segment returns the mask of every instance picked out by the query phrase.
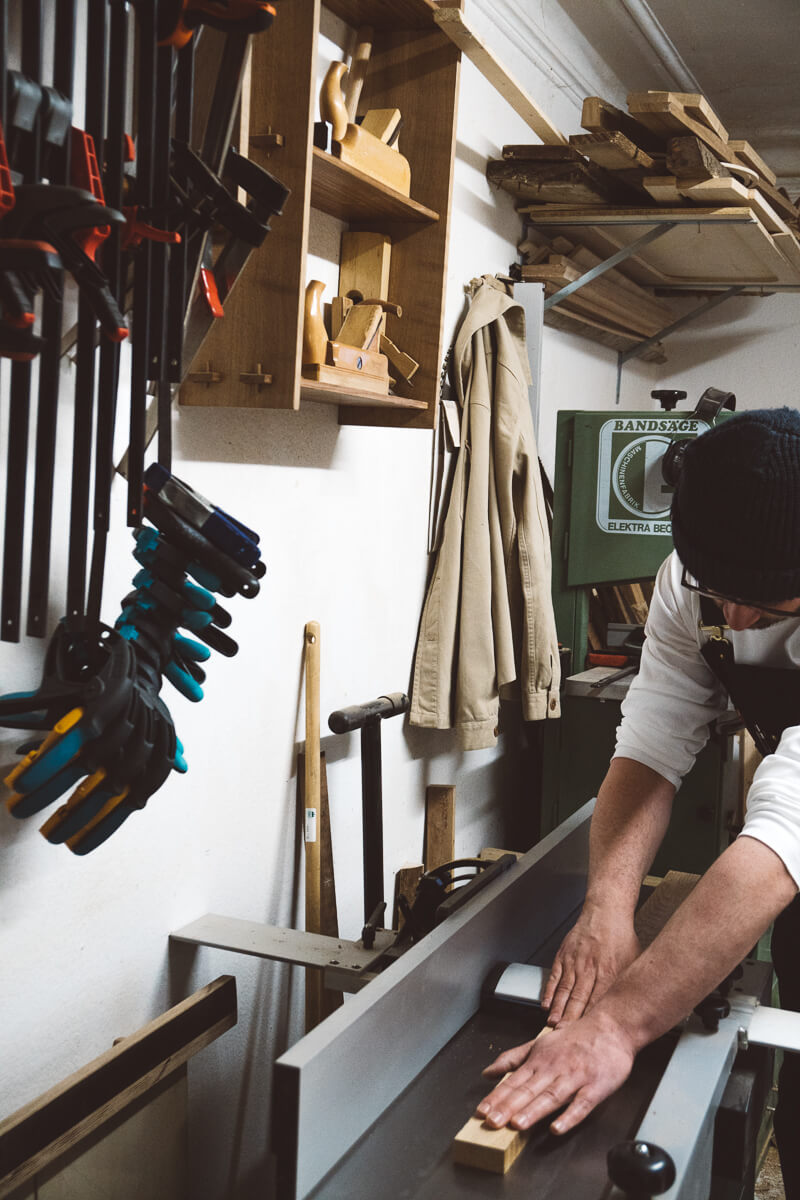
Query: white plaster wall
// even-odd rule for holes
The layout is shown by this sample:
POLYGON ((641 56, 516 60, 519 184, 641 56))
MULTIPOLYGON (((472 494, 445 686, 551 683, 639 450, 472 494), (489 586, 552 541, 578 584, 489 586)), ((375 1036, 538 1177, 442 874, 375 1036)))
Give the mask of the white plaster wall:
MULTIPOLYGON (((234 660, 211 658, 204 702, 194 707, 169 688, 167 700, 190 763, 187 777, 174 777, 104 847, 82 860, 40 838, 36 818, 19 823, 0 812, 0 1118, 21 1105, 195 988, 225 971, 236 974, 240 999, 239 1026, 197 1058, 191 1066, 193 1200, 269 1197, 270 1076, 273 1059, 300 1034, 300 973, 219 952, 168 947, 168 932, 209 911, 290 926, 302 913, 296 809, 295 754, 303 739, 302 642, 304 622, 319 619, 322 629, 322 713, 407 687, 424 588, 431 436, 426 432, 339 427, 334 409, 310 404, 297 413, 178 409, 174 415, 175 471, 261 532, 268 573, 257 600, 230 602, 240 653, 234 660)), ((509 808, 530 802, 515 729, 501 739, 497 751, 460 753, 450 735, 408 730, 397 718, 383 726, 386 895, 398 866, 420 858, 426 783, 457 785, 457 854, 468 854, 501 838, 509 808)), ((508 269, 521 229, 509 198, 488 188, 483 166, 507 142, 531 140, 528 129, 468 62, 463 62, 445 330, 449 341, 464 309, 464 285, 474 276, 508 269)), ((537 411, 542 456, 551 473, 556 410, 614 407, 616 354, 546 328, 537 411)), ((358 737, 325 737, 342 934, 357 937, 361 922, 360 770, 358 737)), ((791 381, 776 360, 793 341, 788 318, 774 357, 758 351, 771 327, 760 306, 744 318, 732 345, 719 328, 710 330, 739 369, 791 381)), ((54 622, 63 607, 72 367, 63 378, 52 612, 54 622)), ((117 481, 104 615, 111 623, 133 573, 121 481, 117 481)), ((44 647, 27 639, 17 646, 0 642, 0 686, 4 692, 36 685, 44 647)), ((676 373, 705 385, 732 386, 710 342, 691 337, 676 373), (700 355, 714 360, 708 379, 700 355)), ((622 407, 649 407, 649 389, 670 378, 657 368, 631 364, 623 376, 622 407)), ((338 225, 320 218, 312 237, 308 272, 335 283, 331 261, 338 225)), ((542 102, 565 127, 576 106, 557 81, 542 102)), ((8 369, 0 365, 0 446, 6 443, 8 369)), ((1 732, 0 767, 13 764, 18 736, 1 732)), ((320 61, 332 56, 340 30, 328 21, 320 61)), ((555 26, 565 59, 569 52, 563 20, 555 26)), ((542 73, 531 71, 532 91, 542 73)))

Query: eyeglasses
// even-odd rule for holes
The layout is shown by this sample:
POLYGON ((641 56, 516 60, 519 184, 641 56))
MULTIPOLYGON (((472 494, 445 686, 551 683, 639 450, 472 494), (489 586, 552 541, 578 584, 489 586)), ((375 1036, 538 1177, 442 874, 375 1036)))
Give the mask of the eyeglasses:
POLYGON ((689 574, 684 566, 680 584, 685 588, 700 595, 708 598, 718 604, 728 603, 756 609, 763 614, 784 618, 796 616, 800 617, 800 610, 794 611, 789 611, 734 597, 728 596, 703 586, 689 574))

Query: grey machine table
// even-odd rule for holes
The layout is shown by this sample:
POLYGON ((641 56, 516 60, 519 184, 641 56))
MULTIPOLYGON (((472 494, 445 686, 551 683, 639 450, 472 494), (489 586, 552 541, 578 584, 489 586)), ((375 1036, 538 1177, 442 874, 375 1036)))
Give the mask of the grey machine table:
POLYGON ((502 1050, 534 1036, 544 1019, 539 1010, 481 1008, 481 986, 497 961, 547 963, 577 915, 585 891, 591 801, 560 826, 486 889, 410 949, 289 1050, 275 1063, 274 1129, 280 1200, 448 1200, 453 1197, 622 1200, 624 1194, 608 1182, 606 1152, 619 1141, 642 1140, 662 1146, 675 1161, 676 1179, 666 1200, 743 1200, 752 1194, 755 1148, 772 1078, 772 1044, 791 1045, 796 1031, 786 1038, 754 1035, 760 1003, 769 995, 770 970, 765 964, 748 963, 716 1032, 706 1031, 696 1017, 639 1054, 629 1081, 571 1134, 557 1138, 544 1129, 534 1131, 525 1150, 504 1177, 454 1164, 450 1151, 452 1140, 488 1088, 479 1071, 502 1050))

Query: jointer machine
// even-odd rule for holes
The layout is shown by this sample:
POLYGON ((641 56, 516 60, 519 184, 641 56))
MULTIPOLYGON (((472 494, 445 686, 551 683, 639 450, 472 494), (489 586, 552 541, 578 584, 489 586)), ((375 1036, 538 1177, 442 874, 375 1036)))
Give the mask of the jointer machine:
POLYGON ((724 995, 715 994, 679 1027, 640 1053, 628 1082, 568 1135, 558 1137, 537 1126, 507 1174, 495 1174, 455 1162, 453 1140, 489 1087, 480 1072, 499 1052, 534 1036, 546 1021, 536 1002, 549 961, 582 906, 592 800, 524 856, 497 873, 443 921, 380 970, 383 948, 377 939, 372 964, 343 956, 325 968, 327 986, 360 990, 276 1061, 274 1080, 274 1138, 281 1200, 445 1200, 450 1197, 557 1197, 572 1200, 638 1200, 662 1194, 672 1200, 742 1200, 753 1195, 757 1152, 773 1075, 774 1046, 800 1051, 800 1017, 770 1008, 771 967, 749 959, 724 995))

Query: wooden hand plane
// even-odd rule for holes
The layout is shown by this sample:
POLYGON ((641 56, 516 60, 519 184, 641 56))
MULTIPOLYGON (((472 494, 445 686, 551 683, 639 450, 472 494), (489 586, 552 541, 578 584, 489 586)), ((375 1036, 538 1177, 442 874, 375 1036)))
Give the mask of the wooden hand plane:
POLYGON ((341 84, 342 77, 347 70, 347 64, 343 62, 332 62, 323 81, 320 94, 320 112, 322 119, 330 124, 332 129, 332 153, 343 161, 406 196, 410 196, 410 165, 405 157, 379 137, 349 120, 341 84))

